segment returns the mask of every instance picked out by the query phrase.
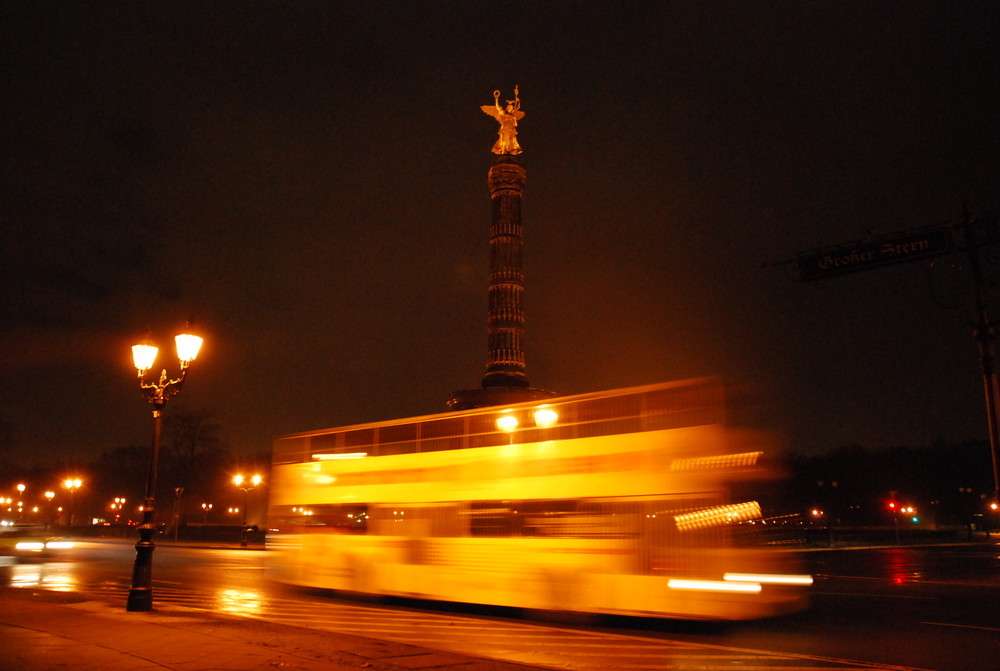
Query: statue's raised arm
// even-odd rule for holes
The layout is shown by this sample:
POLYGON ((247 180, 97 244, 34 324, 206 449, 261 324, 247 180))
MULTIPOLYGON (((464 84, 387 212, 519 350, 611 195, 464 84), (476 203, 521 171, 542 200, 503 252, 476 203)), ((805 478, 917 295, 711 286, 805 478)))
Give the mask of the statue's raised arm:
POLYGON ((515 85, 515 99, 506 101, 506 106, 502 107, 499 102, 500 90, 494 90, 494 105, 481 105, 482 111, 496 119, 500 125, 497 141, 492 148, 492 152, 499 155, 506 154, 516 155, 523 152, 517 140, 517 121, 524 117, 524 112, 520 110, 519 88, 515 85))

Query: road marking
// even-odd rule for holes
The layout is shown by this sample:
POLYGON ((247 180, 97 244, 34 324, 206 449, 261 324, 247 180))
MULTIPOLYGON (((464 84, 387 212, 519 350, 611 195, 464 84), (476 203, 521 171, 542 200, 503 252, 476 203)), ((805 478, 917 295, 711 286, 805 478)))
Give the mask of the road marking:
POLYGON ((828 592, 814 591, 813 595, 821 595, 825 597, 859 597, 864 598, 887 599, 919 600, 934 601, 939 600, 935 597, 915 596, 909 595, 887 594, 863 593, 836 592, 838 593, 828 592))
POLYGON ((950 627, 972 629, 986 631, 993 631, 1000 632, 1000 628, 978 626, 972 625, 966 625, 950 623, 934 622, 919 622, 921 624, 946 627, 950 627))

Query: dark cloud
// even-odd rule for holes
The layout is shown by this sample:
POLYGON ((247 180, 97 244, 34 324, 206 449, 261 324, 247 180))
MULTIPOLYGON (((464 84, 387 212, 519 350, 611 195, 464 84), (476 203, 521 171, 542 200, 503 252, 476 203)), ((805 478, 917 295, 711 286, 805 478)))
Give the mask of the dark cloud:
POLYGON ((783 432, 799 450, 856 442, 877 445, 985 436, 966 271, 914 264, 832 280, 819 289, 801 284, 783 268, 759 267, 815 247, 958 218, 964 202, 974 210, 995 208, 998 171, 996 9, 992 3, 898 2, 733 2, 487 4, 458 2, 9 3, 3 7, 4 179, 0 257, 0 415, 9 427, 9 455, 57 457, 85 454, 147 440, 146 416, 128 363, 128 345, 149 327, 163 344, 193 314, 207 341, 183 398, 187 406, 215 410, 230 442, 249 451, 265 449, 275 434, 442 410, 449 392, 476 385, 484 371, 489 205, 486 177, 496 124, 476 108, 519 84, 526 117, 519 130, 528 181, 524 201, 528 374, 532 384, 568 393, 719 373, 758 389, 757 421, 783 432))

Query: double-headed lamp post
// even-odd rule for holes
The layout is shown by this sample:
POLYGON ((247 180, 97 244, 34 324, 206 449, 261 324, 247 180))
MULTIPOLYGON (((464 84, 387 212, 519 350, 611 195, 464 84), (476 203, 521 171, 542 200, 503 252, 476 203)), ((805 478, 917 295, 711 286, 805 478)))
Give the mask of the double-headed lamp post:
POLYGON ((161 373, 157 382, 149 383, 145 381, 145 375, 152 367, 159 349, 145 341, 132 347, 134 365, 138 372, 138 380, 142 395, 153 407, 153 438, 144 499, 142 507, 142 521, 139 527, 139 540, 136 544, 136 557, 133 570, 132 582, 127 602, 127 611, 152 611, 152 555, 155 548, 153 537, 155 530, 155 497, 158 457, 162 428, 162 413, 166 403, 180 391, 190 365, 195 359, 204 339, 195 335, 182 334, 175 337, 176 347, 181 372, 179 378, 169 379, 165 368, 161 373))
POLYGON ((75 505, 75 493, 82 485, 82 480, 79 478, 68 478, 64 480, 63 485, 70 493, 70 499, 69 514, 67 522, 67 528, 71 528, 73 520, 75 505))
POLYGON ((253 476, 248 481, 242 474, 238 474, 233 477, 233 483, 244 492, 243 511, 243 518, 241 536, 241 547, 248 547, 247 537, 248 531, 247 527, 248 513, 248 493, 259 485, 263 478, 258 474, 253 476))

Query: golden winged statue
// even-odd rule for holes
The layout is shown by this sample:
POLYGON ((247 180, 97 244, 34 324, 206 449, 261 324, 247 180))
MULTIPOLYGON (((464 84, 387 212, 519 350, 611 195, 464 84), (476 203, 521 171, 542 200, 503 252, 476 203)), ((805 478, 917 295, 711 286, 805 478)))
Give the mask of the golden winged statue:
POLYGON ((500 90, 494 90, 494 105, 482 105, 481 108, 483 112, 497 120, 500 125, 498 133, 499 137, 492 149, 493 154, 520 154, 522 150, 517 140, 517 122, 526 115, 520 108, 519 94, 517 84, 514 89, 515 99, 506 101, 506 106, 502 107, 499 102, 500 90))

